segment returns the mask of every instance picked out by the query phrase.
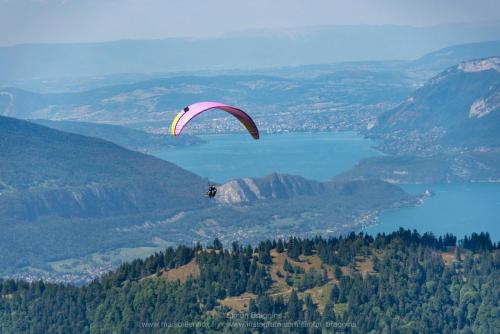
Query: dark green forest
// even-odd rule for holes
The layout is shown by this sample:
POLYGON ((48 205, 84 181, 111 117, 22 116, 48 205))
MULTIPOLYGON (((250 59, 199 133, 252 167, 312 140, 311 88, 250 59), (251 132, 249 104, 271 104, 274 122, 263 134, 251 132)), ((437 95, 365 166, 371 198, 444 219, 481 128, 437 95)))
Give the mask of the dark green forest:
POLYGON ((395 233, 372 236, 361 233, 327 239, 319 237, 308 239, 291 238, 284 240, 263 241, 256 247, 235 243, 225 248, 217 238, 212 245, 179 246, 124 264, 115 271, 83 287, 69 285, 8 280, 0 280, 0 333, 297 333, 497 333, 500 323, 500 251, 487 233, 473 234, 457 242, 457 238, 450 234, 440 237, 401 229, 395 233), (278 272, 290 286, 290 294, 272 294, 273 279, 270 272, 275 254, 286 254, 288 259, 278 272), (199 268, 197 275, 175 281, 165 279, 162 273, 195 262, 199 268), (243 294, 255 296, 244 311, 237 311, 219 303, 226 298, 243 294), (299 263, 306 256, 318 256, 324 272, 312 270, 304 273, 290 262, 299 263), (327 300, 320 303, 306 291, 314 286, 330 286, 327 300), (358 258, 369 259, 373 266, 369 273, 357 272, 354 264, 358 258), (333 269, 334 280, 327 275, 327 268, 333 269))

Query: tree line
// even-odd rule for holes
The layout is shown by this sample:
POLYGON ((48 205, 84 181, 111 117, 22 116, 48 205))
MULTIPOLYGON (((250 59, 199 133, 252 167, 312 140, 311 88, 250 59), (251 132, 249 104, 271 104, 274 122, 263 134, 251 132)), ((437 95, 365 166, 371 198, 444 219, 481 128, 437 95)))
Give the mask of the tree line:
POLYGON ((152 333, 160 331, 171 333, 322 333, 322 330, 352 333, 495 333, 500 326, 499 299, 500 257, 497 244, 493 243, 487 233, 473 234, 457 242, 457 238, 450 234, 441 237, 401 229, 393 233, 374 236, 361 233, 329 238, 316 237, 309 239, 296 238, 262 241, 255 247, 233 243, 226 248, 217 238, 212 245, 178 246, 122 265, 118 269, 83 287, 61 284, 7 280, 0 280, 0 333, 152 333), (296 275, 301 278, 298 284, 291 284, 290 294, 273 294, 272 287, 271 266, 273 262, 272 252, 283 253, 295 261, 301 261, 301 256, 318 255, 323 266, 332 266, 335 278, 332 283, 325 273, 317 270, 302 271, 287 261, 279 271, 284 275, 296 275), (264 326, 255 328, 234 327, 234 322, 245 322, 231 316, 231 310, 218 302, 226 297, 239 296, 246 292, 257 296, 249 301, 246 314, 274 315, 274 319, 256 319, 264 326), (159 277, 163 271, 183 266, 194 260, 199 268, 199 274, 184 281, 171 282, 159 277), (372 260, 373 273, 364 275, 354 270, 347 274, 342 274, 341 267, 353 268, 357 256, 372 260), (317 285, 329 290, 327 298, 322 308, 307 291, 317 285), (288 328, 264 327, 266 323, 279 321, 318 325, 288 328), (203 327, 178 327, 158 328, 153 324, 180 323, 204 323, 203 327), (445 262, 442 255, 455 249, 455 260, 445 262), (342 328, 327 329, 327 323, 353 324, 342 328))

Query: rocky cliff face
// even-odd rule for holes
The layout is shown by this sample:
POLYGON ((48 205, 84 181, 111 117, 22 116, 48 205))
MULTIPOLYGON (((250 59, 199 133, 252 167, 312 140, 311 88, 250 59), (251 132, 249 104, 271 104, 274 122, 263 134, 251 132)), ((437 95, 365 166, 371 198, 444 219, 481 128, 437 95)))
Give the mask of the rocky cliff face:
POLYGON ((260 178, 246 178, 229 181, 218 188, 218 193, 215 199, 222 204, 233 204, 250 203, 258 200, 275 199, 284 199, 303 195, 308 196, 319 195, 325 192, 327 187, 322 183, 305 179, 299 176, 288 175, 284 174, 272 174, 268 176, 260 178))
POLYGON ((305 179, 299 176, 280 174, 273 174, 260 178, 249 178, 233 180, 219 186, 216 200, 219 204, 228 205, 251 205, 260 201, 265 202, 271 202, 275 200, 300 198, 304 203, 312 201, 326 205, 342 203, 346 203, 355 207, 359 206, 365 209, 372 207, 394 207, 414 204, 415 198, 407 194, 403 190, 384 181, 372 180, 354 180, 338 179, 327 182, 319 182, 305 179))

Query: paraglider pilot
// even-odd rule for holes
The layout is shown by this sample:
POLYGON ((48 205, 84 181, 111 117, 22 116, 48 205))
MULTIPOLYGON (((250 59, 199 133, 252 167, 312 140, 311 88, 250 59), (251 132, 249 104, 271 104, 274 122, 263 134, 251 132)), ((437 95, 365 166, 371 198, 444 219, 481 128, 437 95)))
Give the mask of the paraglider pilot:
POLYGON ((215 185, 213 184, 209 184, 209 187, 207 193, 206 191, 206 195, 210 198, 214 198, 217 192, 217 189, 215 185))

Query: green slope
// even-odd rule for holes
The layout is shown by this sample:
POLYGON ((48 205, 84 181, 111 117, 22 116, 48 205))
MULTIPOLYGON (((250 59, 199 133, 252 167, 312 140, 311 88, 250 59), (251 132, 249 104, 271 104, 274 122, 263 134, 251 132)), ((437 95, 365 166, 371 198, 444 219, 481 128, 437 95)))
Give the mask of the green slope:
POLYGON ((54 121, 42 119, 31 120, 38 124, 46 126, 54 129, 79 134, 86 136, 100 138, 117 144, 128 149, 144 152, 166 148, 188 146, 203 143, 203 140, 197 137, 186 134, 180 137, 174 138, 169 134, 155 134, 118 125, 104 124, 84 122, 72 121, 54 121))
POLYGON ((392 153, 412 153, 429 154, 454 150, 474 149, 479 147, 496 148, 500 146, 500 58, 495 57, 481 60, 465 62, 451 68, 432 78, 428 83, 418 90, 397 107, 384 113, 379 117, 375 126, 369 131, 369 135, 382 140, 382 147, 392 153))
POLYGON ((203 179, 168 162, 153 157, 128 150, 104 140, 62 132, 28 122, 0 116, 0 190, 2 194, 0 198, 0 217, 8 218, 31 219, 44 215, 70 217, 99 217, 117 214, 137 213, 197 205, 197 199, 204 186, 203 179))

